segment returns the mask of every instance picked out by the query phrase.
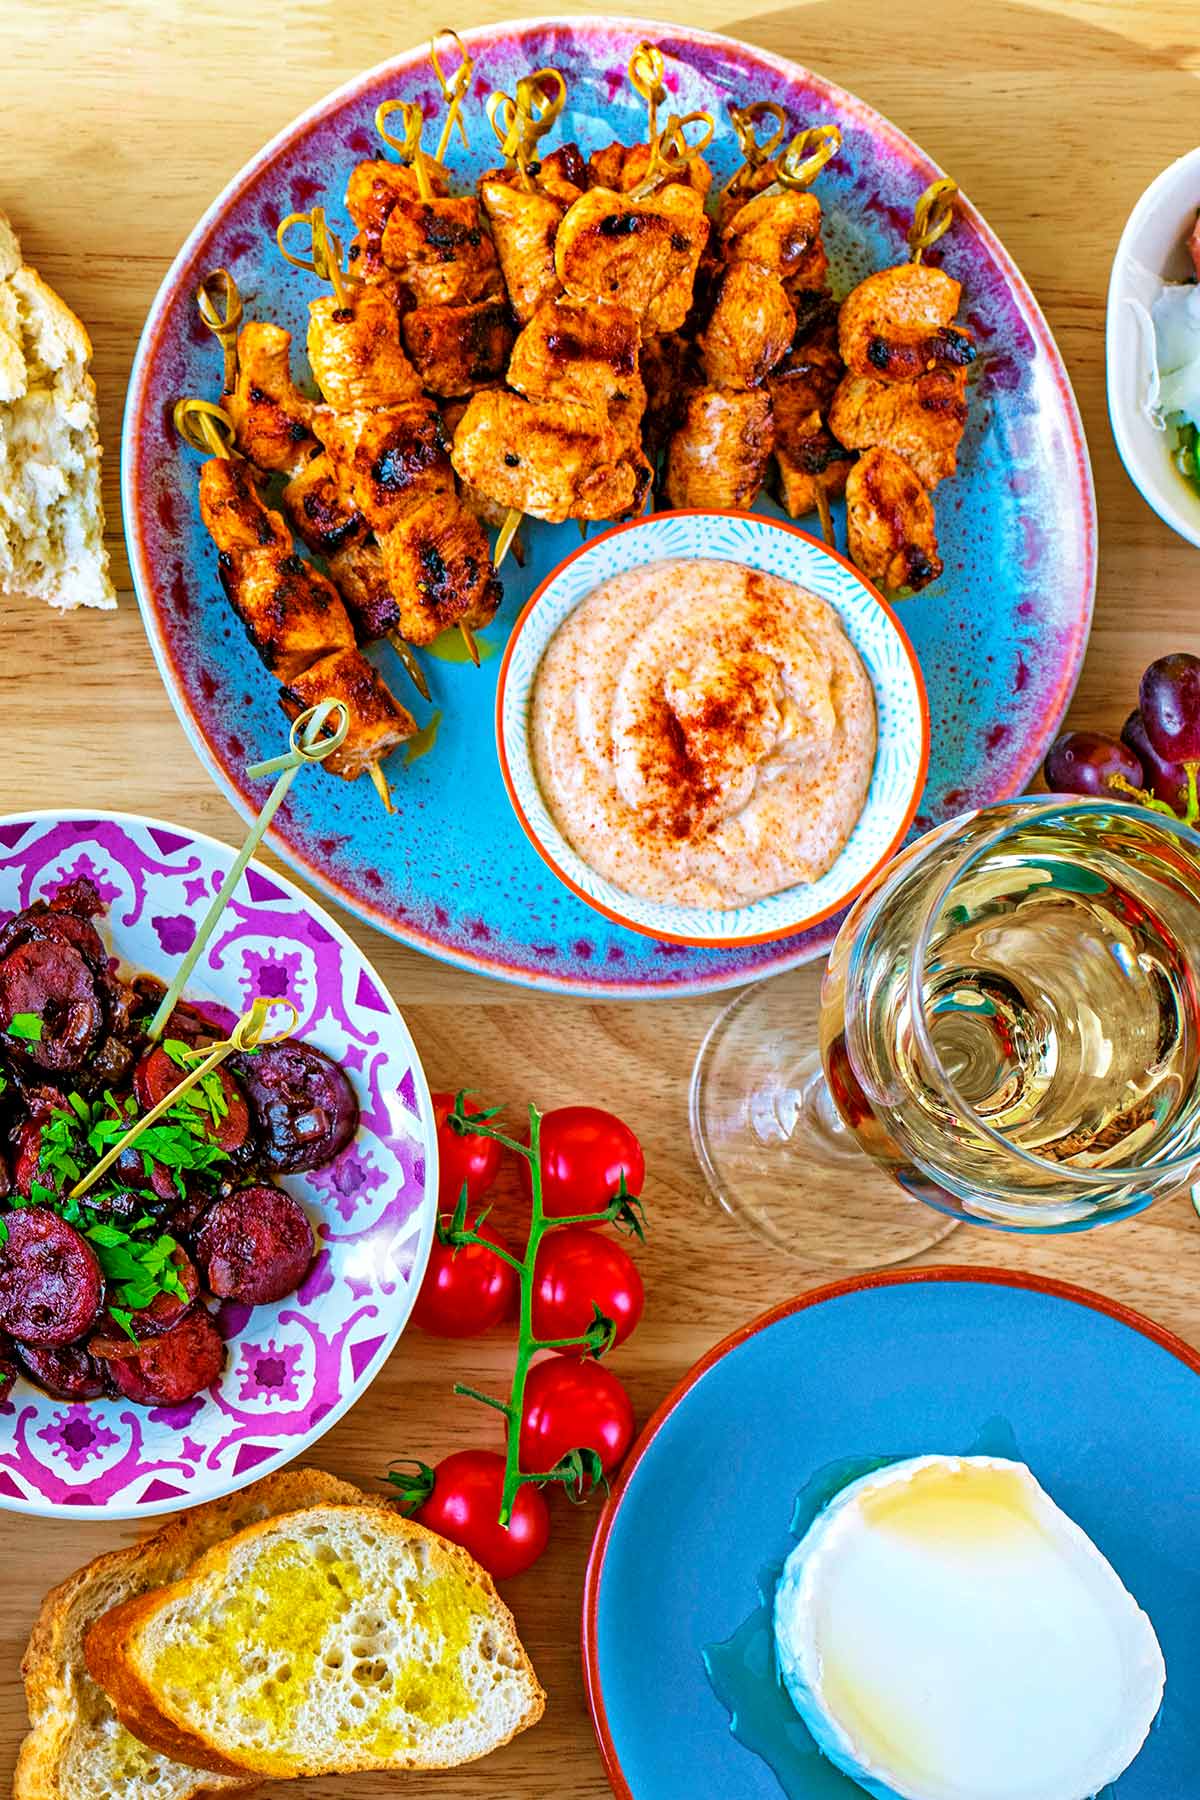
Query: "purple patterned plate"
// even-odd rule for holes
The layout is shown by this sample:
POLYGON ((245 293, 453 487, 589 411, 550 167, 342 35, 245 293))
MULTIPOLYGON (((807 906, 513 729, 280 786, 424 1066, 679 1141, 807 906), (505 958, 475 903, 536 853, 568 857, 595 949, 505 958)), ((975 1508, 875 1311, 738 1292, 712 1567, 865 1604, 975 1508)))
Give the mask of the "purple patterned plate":
MULTIPOLYGON (((1022 791, 1037 767, 1072 694, 1090 626, 1096 555, 1094 503, 1086 445, 1066 373, 1043 316, 1011 259, 973 207, 965 202, 954 228, 930 255, 964 283, 963 315, 981 347, 959 474, 936 497, 946 576, 901 610, 929 689, 933 754, 916 828, 1022 791)), ((530 593, 580 541, 573 524, 528 529, 528 565, 505 564, 505 598, 482 669, 425 657, 441 725, 433 750, 409 765, 402 749, 389 762, 399 816, 386 819, 368 783, 305 782, 271 832, 272 846, 326 893, 401 940, 466 968, 550 990, 632 997, 723 988, 799 964, 828 950, 838 920, 763 946, 700 948, 654 941, 602 918, 554 879, 525 838, 505 799, 492 733, 498 653, 530 593)), ((193 745, 234 805, 250 817, 260 802, 242 770, 277 747, 276 687, 249 647, 218 587, 213 547, 198 520, 197 459, 173 438, 169 413, 179 395, 218 392, 220 353, 193 311, 197 279, 224 264, 241 284, 249 316, 277 319, 303 343, 314 278, 285 265, 272 242, 280 216, 323 199, 335 230, 345 231, 345 181, 357 160, 381 151, 371 120, 385 97, 418 100, 431 119, 441 104, 424 45, 357 78, 286 129, 239 174, 201 220, 168 274, 145 327, 129 391, 122 456, 124 513, 135 586, 162 675, 193 745)), ((727 106, 759 95, 782 103, 796 126, 828 119, 842 126, 843 149, 817 181, 833 272, 840 286, 906 255, 905 233, 916 197, 939 172, 927 156, 870 107, 818 76, 752 47, 683 27, 628 19, 585 17, 490 26, 465 34, 477 66, 467 117, 472 149, 451 145, 452 173, 466 183, 497 159, 482 103, 525 70, 552 63, 566 75, 569 96, 556 141, 574 138, 585 148, 642 135, 645 119, 624 78, 630 50, 647 35, 663 47, 673 109, 711 108, 719 122, 710 157, 722 181, 737 161, 727 106)), ((373 653, 408 704, 416 700, 388 646, 373 653)))
MULTIPOLYGON (((216 1317, 228 1346, 225 1374, 213 1390, 178 1407, 146 1409, 121 1400, 73 1404, 54 1400, 20 1379, 0 1411, 0 1508, 49 1516, 130 1518, 168 1512, 231 1492, 302 1454, 349 1408, 379 1371, 404 1327, 427 1261, 436 1210, 436 1141, 428 1088, 409 1033, 380 980, 342 930, 285 878, 251 863, 186 991, 237 1017, 257 995, 290 997, 300 1012, 299 1034, 340 1061, 355 1087, 363 1111, 358 1135, 330 1167, 282 1182, 305 1204, 317 1232, 318 1257, 300 1292, 272 1306, 222 1306, 216 1317)), ((124 967, 171 978, 234 854, 215 840, 130 814, 10 816, 0 821, 0 920, 77 876, 88 876, 110 907, 100 931, 124 967)))

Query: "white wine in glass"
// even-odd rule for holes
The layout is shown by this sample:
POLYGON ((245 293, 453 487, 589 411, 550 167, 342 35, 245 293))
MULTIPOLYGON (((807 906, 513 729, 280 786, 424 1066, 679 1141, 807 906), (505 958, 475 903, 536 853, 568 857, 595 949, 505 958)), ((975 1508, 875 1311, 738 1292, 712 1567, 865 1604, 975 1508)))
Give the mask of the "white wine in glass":
MULTIPOLYGON (((1200 1164, 1200 836, 1177 820, 1122 802, 1050 799, 989 808, 930 833, 896 858, 846 915, 820 994, 820 1077, 795 1045, 793 1125, 768 1155, 755 1123, 771 1113, 771 1095, 751 1091, 736 1103, 721 1020, 710 1033, 693 1081, 693 1127, 702 1164, 722 1204, 771 1241, 822 1267, 879 1265, 916 1255, 960 1219, 1023 1231, 1070 1230, 1129 1214, 1192 1180, 1200 1164), (846 1157, 857 1145, 900 1186, 889 1190, 862 1162, 857 1183, 848 1177, 846 1157), (834 1186, 840 1186, 846 1231, 838 1236, 834 1186)), ((754 1031, 755 994, 727 1010, 727 1026, 747 1044, 754 1031)), ((763 1026, 780 1037, 766 984, 763 1026)))

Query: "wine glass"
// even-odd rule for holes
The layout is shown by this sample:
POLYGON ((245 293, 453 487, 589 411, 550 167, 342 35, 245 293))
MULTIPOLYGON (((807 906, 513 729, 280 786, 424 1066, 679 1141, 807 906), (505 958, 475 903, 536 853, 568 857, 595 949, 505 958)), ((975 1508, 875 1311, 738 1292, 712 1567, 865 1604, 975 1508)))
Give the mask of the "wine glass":
POLYGON ((814 978, 800 971, 740 994, 714 1022, 699 1053, 690 1091, 693 1140, 709 1185, 724 1208, 771 1243, 822 1268, 881 1266, 914 1257, 964 1221, 1028 1232, 1074 1230, 1133 1214, 1200 1171, 1200 835, 1179 820, 1118 799, 1088 800, 1056 796, 992 806, 937 827, 896 857, 846 914, 821 985, 817 1051, 799 1013, 814 978))

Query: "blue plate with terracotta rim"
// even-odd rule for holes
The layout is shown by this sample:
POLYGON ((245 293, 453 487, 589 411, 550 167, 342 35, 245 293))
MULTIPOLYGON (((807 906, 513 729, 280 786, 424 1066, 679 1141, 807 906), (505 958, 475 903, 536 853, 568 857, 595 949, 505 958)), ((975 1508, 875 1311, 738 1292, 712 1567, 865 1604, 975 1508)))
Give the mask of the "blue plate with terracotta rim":
MULTIPOLYGON (((1072 694, 1090 627, 1096 560, 1095 508, 1086 444, 1064 364, 1028 286, 986 223, 965 199, 954 227, 930 255, 964 284, 962 316, 980 345, 959 474, 936 499, 945 577, 902 609, 929 691, 933 754, 916 828, 1023 790, 1039 764, 1072 694)), ((826 953, 838 919, 768 944, 705 949, 646 938, 596 914, 547 871, 506 803, 492 732, 498 654, 532 591, 578 542, 574 525, 529 527, 527 566, 505 565, 505 603, 489 633, 483 670, 426 656, 434 702, 415 704, 420 724, 442 715, 433 749, 408 766, 403 748, 388 763, 400 813, 389 821, 369 785, 323 776, 296 783, 267 841, 324 893, 403 941, 458 965, 549 990, 632 997, 726 988, 826 953)), ((381 149, 371 121, 381 100, 409 98, 433 118, 441 104, 425 44, 360 76, 310 110, 265 147, 211 205, 178 255, 150 311, 131 375, 122 448, 122 504, 134 583, 161 674, 192 744, 235 807, 252 817, 266 788, 245 778, 245 766, 277 753, 282 732, 276 686, 248 645, 217 585, 214 549, 198 517, 197 457, 181 448, 170 427, 171 406, 182 394, 217 394, 221 358, 193 309, 197 281, 215 266, 229 267, 247 300, 247 317, 275 319, 302 344, 316 281, 282 262, 273 235, 281 216, 324 200, 334 230, 347 231, 342 197, 353 165, 381 149)), ((529 69, 554 64, 569 83, 556 141, 577 140, 586 152, 618 136, 631 143, 644 133, 644 113, 624 75, 631 50, 645 36, 662 46, 673 110, 710 109, 718 122, 710 158, 722 182, 738 161, 727 108, 761 96, 781 103, 794 125, 831 120, 843 129, 843 149, 816 182, 838 291, 906 254, 905 234, 917 196, 942 171, 884 117, 822 77, 753 47, 686 27, 612 16, 495 24, 464 34, 476 66, 469 106, 470 152, 455 138, 447 162, 464 187, 498 159, 483 103, 529 69)), ((390 646, 372 652, 407 704, 416 699, 390 646)))
POLYGON ((871 1464, 924 1452, 987 1452, 1018 1456, 1107 1556, 1154 1623, 1168 1668, 1164 1707, 1140 1755, 1104 1800, 1174 1800, 1193 1791, 1200 1762, 1200 1717, 1193 1702, 1200 1679, 1200 1585, 1196 1501, 1200 1482, 1200 1354, 1143 1316, 1083 1288, 997 1269, 940 1267, 854 1278, 789 1301, 728 1337, 694 1367, 644 1430, 603 1513, 587 1570, 583 1619, 584 1674, 597 1740, 612 1787, 621 1800, 671 1800, 717 1794, 729 1800, 862 1800, 862 1792, 794 1734, 783 1746, 772 1702, 760 1707, 754 1669, 763 1667, 769 1641, 755 1632, 762 1591, 794 1543, 790 1523, 871 1464), (717 1688, 741 1705, 741 1734, 765 1750, 780 1774, 735 1734, 717 1688))

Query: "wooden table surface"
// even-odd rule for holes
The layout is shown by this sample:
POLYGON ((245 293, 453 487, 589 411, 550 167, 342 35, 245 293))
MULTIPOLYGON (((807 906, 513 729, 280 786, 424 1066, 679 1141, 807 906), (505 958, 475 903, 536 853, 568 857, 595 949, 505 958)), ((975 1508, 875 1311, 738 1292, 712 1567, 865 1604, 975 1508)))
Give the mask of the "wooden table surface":
MULTIPOLYGON (((106 453, 106 498, 121 604, 118 614, 57 616, 28 604, 9 608, 0 622, 0 713, 6 727, 2 810, 80 805, 140 810, 240 842, 241 825, 190 751, 157 675, 128 584, 117 494, 119 426, 126 382, 142 319, 176 248, 212 197, 260 144, 331 87, 448 22, 448 13, 421 0, 404 11, 359 0, 293 0, 287 9, 177 0, 0 0, 0 116, 5 121, 0 206, 11 213, 29 257, 82 315, 94 339, 106 453)), ((1080 400, 1093 458, 1102 528, 1095 634, 1072 718, 1099 726, 1118 725, 1152 656, 1200 645, 1196 596, 1200 559, 1145 507, 1119 466, 1106 419, 1103 371, 1105 289, 1116 239, 1135 198, 1155 173, 1195 142, 1200 46, 1192 0, 1059 0, 1036 6, 1001 0, 826 0, 740 15, 717 0, 656 0, 657 15, 719 29, 811 65, 875 104, 958 178, 1024 269, 1055 330, 1080 400)), ((643 1419, 696 1358, 727 1331, 806 1284, 805 1272, 757 1245, 708 1201, 687 1140, 686 1089, 694 1051, 719 1002, 702 999, 636 1005, 533 996, 443 967, 348 921, 406 1013, 433 1087, 467 1083, 499 1098, 604 1102, 633 1122, 646 1144, 653 1232, 641 1259, 649 1293, 645 1323, 614 1361, 643 1419)), ((550 1698, 543 1724, 490 1761, 451 1775, 406 1778, 406 1795, 599 1797, 607 1791, 584 1706, 577 1645, 581 1580, 595 1513, 561 1508, 547 1559, 510 1587, 511 1605, 550 1698)), ((961 1227, 937 1259, 1037 1270, 1102 1289, 1200 1344, 1200 1236, 1184 1201, 1083 1237, 1023 1242, 961 1227)), ((318 1445, 316 1461, 366 1484, 397 1454, 437 1455, 486 1438, 487 1419, 467 1402, 448 1400, 452 1380, 501 1384, 510 1348, 503 1335, 455 1346, 410 1333, 361 1404, 318 1445)), ((0 1756, 7 1771, 25 1723, 17 1663, 43 1591, 82 1561, 133 1536, 133 1526, 38 1522, 0 1513, 0 1756)), ((299 1795, 383 1797, 401 1784, 373 1776, 296 1784, 299 1795)), ((510 16, 507 0, 482 0, 462 25, 510 16)))

